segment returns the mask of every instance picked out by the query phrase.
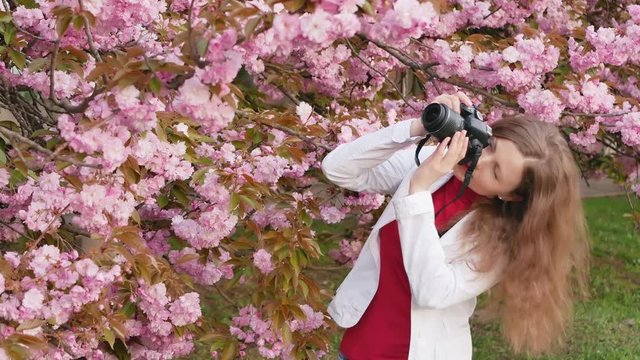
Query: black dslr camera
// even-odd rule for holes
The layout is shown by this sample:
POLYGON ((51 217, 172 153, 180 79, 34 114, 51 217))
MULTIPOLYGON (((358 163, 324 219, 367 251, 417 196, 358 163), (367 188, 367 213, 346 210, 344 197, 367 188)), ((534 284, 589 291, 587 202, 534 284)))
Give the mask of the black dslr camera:
POLYGON ((459 162, 460 165, 471 163, 470 168, 474 169, 483 148, 489 146, 489 140, 492 135, 492 129, 483 120, 482 115, 475 106, 470 107, 460 104, 461 114, 455 112, 447 106, 439 103, 432 103, 425 108, 422 114, 421 119, 422 125, 426 129, 428 136, 420 141, 416 150, 415 157, 416 165, 420 165, 418 154, 420 150, 429 137, 433 136, 440 142, 447 137, 452 137, 456 131, 466 130, 469 141, 467 152, 465 158, 459 162))

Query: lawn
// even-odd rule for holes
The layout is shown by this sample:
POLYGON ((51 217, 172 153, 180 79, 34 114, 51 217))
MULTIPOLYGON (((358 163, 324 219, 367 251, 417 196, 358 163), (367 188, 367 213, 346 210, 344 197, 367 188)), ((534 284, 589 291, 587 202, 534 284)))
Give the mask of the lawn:
MULTIPOLYGON (((592 262, 590 278, 591 299, 577 305, 574 326, 564 353, 541 358, 547 360, 566 360, 570 359, 599 360, 640 360, 640 234, 634 230, 631 219, 624 214, 629 212, 629 205, 625 197, 585 199, 585 209, 592 239, 592 262)), ((499 335, 498 328, 495 324, 485 325, 474 324, 474 360, 519 360, 528 358, 512 356, 499 335)))
MULTIPOLYGON (((625 197, 585 199, 585 210, 592 239, 592 264, 590 278, 591 298, 577 305, 574 325, 564 353, 537 359, 552 360, 640 360, 640 233, 634 231, 632 220, 624 214, 629 213, 629 205, 625 197)), ((482 324, 472 321, 472 330, 474 346, 474 360, 524 360, 529 358, 511 354, 506 343, 500 337, 498 325, 494 323, 482 324)), ((331 267, 328 257, 325 262, 312 270, 308 270, 308 274, 316 279, 323 288, 334 291, 349 269, 336 270, 331 267), (322 270, 323 265, 332 270, 322 270)), ((327 359, 337 359, 337 350, 341 336, 340 331, 331 331, 330 338, 330 349, 327 359)), ((221 305, 219 296, 215 293, 205 299, 213 309, 221 305)), ((197 358, 208 358, 206 351, 200 343, 197 358)), ((343 229, 353 229, 354 225, 345 220, 343 229)), ((313 224, 319 230, 326 230, 326 225, 313 224)), ((318 239, 326 255, 326 242, 318 239)), ((209 313, 205 302, 204 314, 209 313)), ((640 207, 640 203, 636 200, 635 207, 640 207)))

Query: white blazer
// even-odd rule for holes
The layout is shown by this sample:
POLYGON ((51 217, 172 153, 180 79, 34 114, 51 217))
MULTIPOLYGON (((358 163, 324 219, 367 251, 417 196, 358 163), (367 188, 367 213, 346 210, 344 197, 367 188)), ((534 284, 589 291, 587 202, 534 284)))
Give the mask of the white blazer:
MULTIPOLYGON (((468 360, 472 358, 472 348, 469 321, 476 304, 476 296, 491 288, 499 279, 503 264, 497 262, 490 272, 480 273, 474 271, 468 264, 469 258, 460 258, 464 251, 459 235, 461 227, 468 218, 464 217, 440 238, 434 224, 434 209, 431 194, 454 176, 451 172, 439 179, 429 190, 408 195, 409 182, 417 167, 414 160, 415 143, 420 137, 410 137, 411 118, 365 135, 349 143, 339 145, 325 157, 322 163, 322 170, 329 180, 339 186, 351 190, 390 194, 394 195, 373 228, 353 268, 342 283, 329 306, 328 312, 337 324, 344 328, 352 327, 357 323, 370 303, 377 289, 380 266, 379 229, 392 220, 397 219, 404 265, 411 289, 411 331, 409 359, 432 360, 468 360)), ((420 156, 421 163, 434 151, 435 147, 423 147, 420 156)))

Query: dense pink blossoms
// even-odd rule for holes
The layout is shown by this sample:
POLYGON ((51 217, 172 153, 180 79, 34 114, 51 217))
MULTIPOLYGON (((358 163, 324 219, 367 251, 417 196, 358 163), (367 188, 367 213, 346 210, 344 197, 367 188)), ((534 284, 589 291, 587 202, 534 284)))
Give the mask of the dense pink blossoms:
POLYGON ((640 6, 621 2, 610 18, 597 17, 601 4, 588 0, 584 12, 560 0, 517 2, 507 0, 395 1, 333 0, 275 3, 263 0, 228 2, 144 0, 38 0, 5 10, 1 68, 3 108, 11 112, 16 122, 5 122, 0 149, 0 358, 7 357, 6 344, 27 349, 20 336, 58 345, 28 348, 30 358, 73 359, 112 359, 123 347, 133 359, 166 359, 190 356, 197 347, 218 355, 234 349, 240 357, 284 358, 323 356, 328 349, 314 347, 328 336, 323 294, 332 292, 317 282, 313 270, 324 253, 345 267, 352 266, 366 239, 376 213, 388 198, 380 194, 347 192, 325 182, 319 167, 328 149, 416 115, 440 92, 466 91, 491 123, 504 116, 523 112, 566 129, 572 145, 588 163, 604 164, 586 171, 592 174, 614 173, 640 195, 640 108, 640 81, 634 70, 640 63, 640 6), (358 225, 348 236, 327 231, 352 220, 358 225))

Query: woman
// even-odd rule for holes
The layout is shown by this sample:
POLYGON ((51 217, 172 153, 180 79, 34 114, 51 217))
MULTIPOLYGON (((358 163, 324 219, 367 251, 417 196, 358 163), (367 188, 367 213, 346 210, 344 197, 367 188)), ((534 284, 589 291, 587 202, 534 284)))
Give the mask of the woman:
MULTIPOLYGON (((490 146, 484 149, 465 194, 434 217, 435 213, 455 198, 464 178, 466 167, 457 164, 465 155, 468 139, 462 131, 444 140, 436 147, 424 147, 420 154, 421 164, 418 168, 414 161, 415 142, 427 134, 419 119, 402 121, 339 146, 325 157, 321 166, 327 178, 337 185, 350 190, 394 194, 375 225, 354 266, 339 288, 329 308, 329 313, 339 326, 347 328, 341 343, 341 358, 350 360, 405 359, 468 360, 472 357, 469 318, 474 311, 477 296, 492 288, 490 298, 501 319, 503 333, 516 353, 540 354, 551 350, 561 343, 565 328, 571 318, 575 284, 584 292, 588 255, 588 245, 579 190, 579 173, 568 145, 556 127, 522 116, 495 121, 490 146)), ((454 95, 441 95, 434 100, 460 113, 460 103, 472 106, 468 97, 460 92, 454 95)))

